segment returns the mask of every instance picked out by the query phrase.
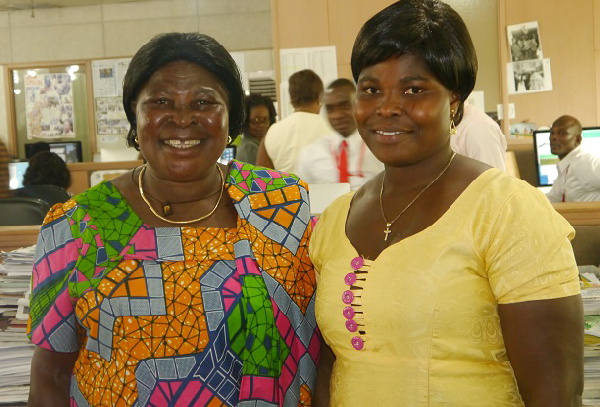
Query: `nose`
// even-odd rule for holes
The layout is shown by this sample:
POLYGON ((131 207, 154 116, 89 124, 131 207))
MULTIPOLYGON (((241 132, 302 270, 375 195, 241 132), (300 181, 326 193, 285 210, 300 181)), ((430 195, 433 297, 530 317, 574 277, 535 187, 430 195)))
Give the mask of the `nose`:
POLYGON ((377 108, 377 113, 384 116, 389 116, 400 115, 402 112, 402 101, 401 97, 394 92, 388 92, 380 97, 380 102, 377 108))
POLYGON ((180 127, 184 128, 188 127, 192 125, 198 124, 198 111, 186 105, 177 105, 173 110, 171 121, 180 127))

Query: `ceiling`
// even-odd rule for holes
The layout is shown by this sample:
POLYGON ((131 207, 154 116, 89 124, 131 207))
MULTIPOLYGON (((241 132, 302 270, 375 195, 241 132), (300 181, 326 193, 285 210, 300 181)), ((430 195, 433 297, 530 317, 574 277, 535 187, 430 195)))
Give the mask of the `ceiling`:
POLYGON ((149 1, 147 0, 0 0, 0 11, 31 10, 32 5, 34 9, 51 8, 76 7, 77 6, 87 6, 103 4, 120 3, 130 2, 149 1))

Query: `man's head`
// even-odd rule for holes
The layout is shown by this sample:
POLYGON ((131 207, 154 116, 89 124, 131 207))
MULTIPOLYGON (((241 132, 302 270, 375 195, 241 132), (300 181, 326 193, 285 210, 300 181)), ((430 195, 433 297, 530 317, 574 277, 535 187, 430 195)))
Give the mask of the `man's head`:
POLYGON ((344 78, 340 78, 332 82, 328 87, 325 93, 324 100, 325 107, 328 119, 334 130, 342 136, 347 137, 354 133, 356 129, 356 123, 354 118, 353 101, 356 90, 355 86, 352 81, 344 78))
POLYGON ((555 120, 550 131, 550 141, 551 153, 557 155, 561 160, 581 143, 582 139, 582 126, 578 119, 571 116, 565 115, 555 120))

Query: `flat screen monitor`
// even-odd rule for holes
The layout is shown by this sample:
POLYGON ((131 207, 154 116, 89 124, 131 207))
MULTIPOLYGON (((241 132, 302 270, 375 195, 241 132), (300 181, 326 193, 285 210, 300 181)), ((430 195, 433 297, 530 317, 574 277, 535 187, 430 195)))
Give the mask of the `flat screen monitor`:
POLYGON ((227 147, 226 147, 218 161, 219 163, 227 165, 229 162, 235 158, 236 148, 235 146, 229 146, 227 147))
MULTIPOLYGON (((537 177, 538 186, 552 186, 558 175, 557 167, 556 166, 559 161, 559 157, 551 153, 550 146, 550 129, 546 130, 537 130, 533 132, 537 177)), ((594 155, 600 156, 600 127, 587 127, 582 129, 582 141, 581 145, 584 150, 594 155)))
POLYGON ((10 162, 8 167, 9 173, 9 187, 11 190, 21 188, 23 187, 23 178, 26 170, 28 166, 28 161, 23 161, 21 162, 10 162))
MULTIPOLYGON (((67 142, 53 142, 47 143, 50 149, 50 151, 55 153, 63 159, 67 163, 83 162, 82 152, 82 148, 81 141, 69 141, 67 142)), ((30 158, 32 154, 32 150, 35 152, 40 150, 33 150, 32 147, 35 143, 25 144, 25 152, 26 158, 30 158)))

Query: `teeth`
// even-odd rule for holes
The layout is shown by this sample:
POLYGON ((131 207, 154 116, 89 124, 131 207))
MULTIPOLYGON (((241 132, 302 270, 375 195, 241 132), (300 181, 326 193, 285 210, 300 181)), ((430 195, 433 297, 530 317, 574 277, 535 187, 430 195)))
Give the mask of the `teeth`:
POLYGON ((400 132, 392 132, 376 131, 376 133, 381 135, 386 136, 400 135, 402 133, 400 132))
POLYGON ((164 140, 165 144, 169 145, 169 146, 177 148, 182 149, 190 148, 197 145, 201 143, 201 140, 164 140))

